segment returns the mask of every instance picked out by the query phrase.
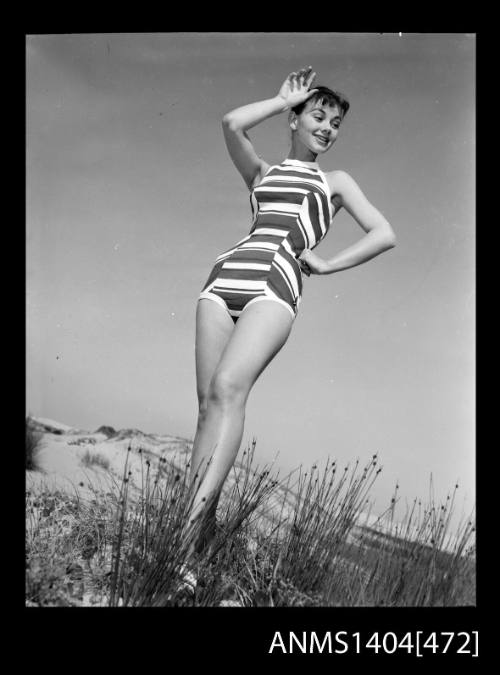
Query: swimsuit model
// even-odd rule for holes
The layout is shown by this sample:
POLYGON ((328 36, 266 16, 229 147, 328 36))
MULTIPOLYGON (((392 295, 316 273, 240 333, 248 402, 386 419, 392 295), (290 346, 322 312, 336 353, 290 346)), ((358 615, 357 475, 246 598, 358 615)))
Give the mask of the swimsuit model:
POLYGON ((250 233, 233 247, 217 257, 213 268, 198 299, 207 298, 217 302, 226 309, 235 323, 246 306, 261 300, 273 300, 285 306, 295 319, 301 298, 303 285, 301 265, 297 259, 305 248, 313 249, 326 235, 334 214, 329 187, 324 174, 317 163, 290 159, 285 159, 281 164, 270 167, 259 184, 252 191, 250 196, 253 218, 250 233))

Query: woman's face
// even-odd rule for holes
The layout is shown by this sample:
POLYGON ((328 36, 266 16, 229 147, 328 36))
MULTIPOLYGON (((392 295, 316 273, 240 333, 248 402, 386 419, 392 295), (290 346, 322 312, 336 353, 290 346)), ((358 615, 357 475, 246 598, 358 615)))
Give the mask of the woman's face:
POLYGON ((316 154, 324 153, 332 146, 337 137, 340 125, 342 120, 340 111, 338 106, 325 105, 318 101, 311 103, 307 103, 306 107, 295 119, 292 123, 292 128, 295 133, 295 140, 298 140, 316 154))

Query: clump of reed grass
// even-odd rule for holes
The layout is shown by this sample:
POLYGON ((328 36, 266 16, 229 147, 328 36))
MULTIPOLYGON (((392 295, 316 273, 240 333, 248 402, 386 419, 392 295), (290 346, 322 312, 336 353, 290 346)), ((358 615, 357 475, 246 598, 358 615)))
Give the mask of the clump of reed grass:
MULTIPOLYGON (((252 468, 255 444, 247 454, 247 460, 235 480, 232 489, 221 498, 223 515, 210 546, 200 553, 191 565, 199 580, 193 593, 187 597, 182 588, 183 570, 194 540, 203 536, 204 521, 200 519, 187 528, 187 519, 207 467, 201 467, 193 484, 189 484, 188 474, 189 462, 180 468, 161 459, 155 471, 149 459, 142 460, 141 484, 133 498, 127 461, 124 470, 115 521, 111 582, 110 605, 131 606, 154 606, 188 604, 211 606, 219 604, 231 582, 227 574, 221 572, 228 567, 228 559, 235 559, 235 547, 252 515, 274 486, 267 470, 252 468)), ((207 503, 206 510, 210 510, 211 504, 207 503)))
POLYGON ((322 472, 315 463, 309 471, 304 471, 301 466, 297 481, 290 486, 290 479, 287 486, 295 495, 295 503, 285 522, 277 528, 280 535, 279 544, 280 551, 277 566, 280 574, 286 581, 302 591, 313 595, 320 592, 325 582, 338 572, 335 563, 335 559, 348 537, 355 523, 369 491, 381 469, 377 467, 377 458, 375 454, 361 471, 358 460, 353 467, 347 466, 339 468, 336 462, 328 459, 322 472))
POLYGON ((180 536, 184 523, 181 519, 185 505, 182 498, 186 490, 187 471, 179 472, 174 466, 167 464, 161 458, 155 474, 149 458, 144 461, 141 449, 141 485, 138 491, 131 482, 131 473, 128 469, 128 462, 131 449, 129 445, 114 520, 114 532, 112 548, 111 583, 109 601, 109 606, 153 606, 165 603, 179 577, 185 551, 180 536))
POLYGON ((475 604, 475 546, 472 541, 474 530, 474 514, 460 520, 458 526, 452 534, 451 524, 458 483, 443 503, 437 503, 433 496, 432 477, 429 502, 425 504, 415 498, 411 506, 407 505, 404 516, 398 520, 395 515, 398 501, 398 484, 395 490, 388 508, 373 527, 365 527, 360 530, 356 539, 346 544, 340 552, 344 573, 331 578, 324 591, 328 604, 366 606, 450 606, 475 604))
POLYGON ((40 471, 41 469, 39 459, 43 435, 42 433, 34 429, 32 420, 30 416, 27 416, 25 423, 25 469, 31 471, 40 471))

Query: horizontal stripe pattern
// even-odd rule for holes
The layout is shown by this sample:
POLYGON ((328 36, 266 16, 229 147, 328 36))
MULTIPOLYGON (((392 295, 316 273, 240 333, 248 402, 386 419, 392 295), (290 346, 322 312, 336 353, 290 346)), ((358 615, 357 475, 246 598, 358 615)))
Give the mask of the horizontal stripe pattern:
POLYGON ((225 262, 222 267, 222 269, 237 269, 260 270, 269 270, 271 265, 265 264, 257 263, 235 262, 225 262))
POLYGON ((325 177, 318 165, 287 159, 279 165, 271 166, 259 184, 250 193, 252 220, 250 232, 235 245, 217 257, 213 268, 201 292, 215 293, 224 300, 233 317, 238 317, 249 299, 267 296, 282 301, 295 312, 301 300, 303 284, 302 273, 297 259, 305 248, 313 249, 327 234, 334 212, 329 188, 325 177))

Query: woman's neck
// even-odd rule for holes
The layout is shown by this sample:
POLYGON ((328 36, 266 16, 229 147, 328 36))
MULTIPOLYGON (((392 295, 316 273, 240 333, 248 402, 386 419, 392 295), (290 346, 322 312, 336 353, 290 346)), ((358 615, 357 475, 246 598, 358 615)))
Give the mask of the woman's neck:
POLYGON ((291 147, 288 154, 287 159, 291 159, 296 160, 303 162, 310 163, 317 163, 317 153, 315 153, 307 147, 302 145, 298 146, 292 143, 291 147))
POLYGON ((303 164, 307 164, 312 166, 319 167, 319 166, 315 158, 318 155, 313 155, 314 159, 301 159, 297 156, 290 152, 286 160, 291 160, 294 162, 299 162, 303 164))

